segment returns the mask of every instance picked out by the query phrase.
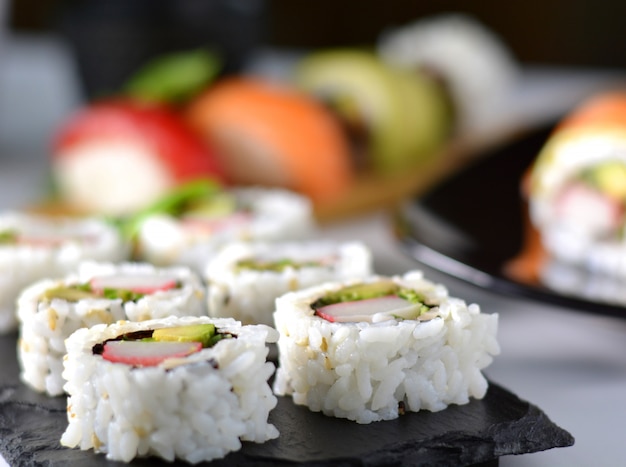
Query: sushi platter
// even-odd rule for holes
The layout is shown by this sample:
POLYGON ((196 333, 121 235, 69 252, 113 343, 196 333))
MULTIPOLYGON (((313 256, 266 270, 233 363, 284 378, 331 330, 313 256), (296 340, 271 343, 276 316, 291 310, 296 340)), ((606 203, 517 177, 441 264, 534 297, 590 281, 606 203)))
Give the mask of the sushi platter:
MULTIPOLYGON (((339 271, 340 253, 307 254, 304 239, 315 230, 313 207, 304 196, 281 189, 223 188, 209 180, 198 180, 180 186, 134 216, 117 218, 116 236, 125 237, 125 260, 111 258, 103 270, 86 261, 54 279, 34 274, 5 313, 19 320, 19 336, 13 323, 0 338, 0 348, 7 362, 0 371, 0 454, 11 465, 68 465, 165 462, 252 465, 300 464, 305 465, 414 465, 497 465, 501 456, 529 453, 573 445, 573 436, 553 423, 538 407, 516 396, 481 373, 501 350, 496 339, 498 314, 481 313, 480 306, 448 295, 446 286, 428 281, 419 270, 387 277, 374 274, 371 254, 362 244, 351 252, 349 277, 317 279, 320 270, 339 271), (234 286, 197 316, 191 314, 190 299, 200 300, 204 309, 207 290, 224 287, 225 270, 216 264, 235 239, 248 242, 274 242, 256 257, 250 252, 232 268, 234 286), (263 324, 260 316, 245 318, 227 310, 227 317, 217 318, 219 306, 272 293, 272 287, 283 282, 287 288, 273 295, 273 321, 263 324), (213 266, 218 275, 204 278, 206 288, 199 290, 171 268, 177 264, 201 276, 213 266), (241 281, 262 283, 265 279, 249 279, 260 271, 272 279, 259 290, 246 293, 241 281), (292 254, 277 253, 289 239, 298 242, 292 254), (141 272, 123 261, 145 261, 141 272), (178 304, 171 311, 166 302, 169 297, 178 304), (305 286, 308 273, 317 285, 305 286), (162 309, 167 316, 152 316, 162 309)), ((5 229, 6 255, 58 250, 67 243, 76 251, 94 241, 91 237, 61 236, 43 241, 20 222, 5 229)), ((50 218, 51 226, 62 218, 50 218)))
POLYGON ((506 143, 498 145, 478 155, 475 162, 421 196, 410 199, 397 210, 396 235, 406 252, 419 261, 460 279, 496 291, 545 302, 571 309, 622 318, 626 317, 626 302, 620 280, 605 274, 595 274, 584 268, 551 259, 543 263, 540 271, 536 259, 537 233, 530 224, 528 206, 520 183, 539 152, 555 129, 555 123, 528 130, 506 143))
MULTIPOLYGON (((500 351, 497 313, 482 313, 479 305, 449 296, 446 286, 429 281, 419 269, 385 277, 374 273, 371 251, 363 244, 330 245, 323 254, 313 247, 318 224, 393 205, 410 195, 419 196, 472 161, 467 149, 491 142, 456 139, 465 120, 451 114, 449 89, 429 76, 389 67, 375 55, 352 51, 307 56, 300 66, 299 92, 250 76, 219 79, 182 106, 149 101, 137 96, 87 103, 74 117, 63 122, 54 142, 49 166, 56 191, 24 216, 46 217, 47 229, 65 217, 94 217, 108 224, 123 247, 113 249, 123 257, 88 258, 97 235, 45 237, 31 232, 26 224, 0 218, 3 252, 10 259, 31 261, 34 256, 80 260, 59 272, 39 268, 5 294, 6 327, 0 329, 0 349, 5 359, 0 371, 0 457, 10 465, 322 465, 498 465, 500 458, 574 445, 574 438, 533 404, 521 399, 483 373, 500 351), (368 108, 371 94, 389 100, 398 88, 404 90, 391 109, 398 121, 366 117, 354 109, 368 108), (344 91, 328 95, 338 81, 344 91), (376 86, 361 83, 365 72, 376 86)), ((405 218, 405 242, 414 241, 411 219, 405 218)), ((434 235, 444 240, 455 235, 434 235)))
MULTIPOLYGON (((300 240, 291 253, 279 253, 294 229, 275 214, 276 206, 289 206, 290 217, 300 227, 312 225, 310 205, 293 193, 269 192, 280 199, 267 210, 252 203, 237 204, 228 194, 204 183, 185 187, 157 204, 169 208, 169 214, 148 210, 139 223, 121 224, 116 236, 134 226, 140 229, 152 219, 181 231, 176 240, 204 235, 190 261, 207 252, 206 265, 221 272, 203 284, 189 266, 83 261, 62 278, 42 278, 36 270, 5 313, 18 319, 0 337, 4 363, 0 371, 0 455, 12 465, 77 465, 118 462, 140 464, 157 460, 223 465, 328 464, 413 464, 417 456, 420 464, 491 465, 504 455, 526 453, 573 445, 573 436, 556 425, 538 408, 488 380, 482 372, 501 350, 497 341, 498 314, 481 313, 479 306, 448 295, 447 287, 430 281, 418 270, 387 277, 373 274, 369 249, 358 243, 345 244, 346 252, 300 240), (272 325, 262 324, 261 309, 250 319, 231 310, 222 318, 207 313, 206 293, 226 276, 221 257, 237 244, 218 246, 220 228, 255 245, 254 235, 283 235, 269 247, 247 252, 232 270, 235 286, 217 300, 218 305, 275 293, 272 325), (174 218, 171 207, 192 208, 192 218, 174 218), (259 290, 243 288, 246 281, 263 284, 259 290), (229 210, 215 214, 216 201, 221 208, 226 198, 229 210), (321 271, 340 273, 335 280, 321 271), (305 286, 307 275, 316 285, 305 286)), ((3 254, 18 258, 55 253, 70 244, 77 257, 97 236, 37 236, 29 224, 18 223, 7 229, 3 254)), ((243 191, 253 198, 258 205, 260 191, 243 191)), ((58 226, 59 219, 49 219, 47 227, 58 226)), ((178 251, 169 244, 169 258, 178 251)), ((196 274, 205 274, 196 264, 196 274)))

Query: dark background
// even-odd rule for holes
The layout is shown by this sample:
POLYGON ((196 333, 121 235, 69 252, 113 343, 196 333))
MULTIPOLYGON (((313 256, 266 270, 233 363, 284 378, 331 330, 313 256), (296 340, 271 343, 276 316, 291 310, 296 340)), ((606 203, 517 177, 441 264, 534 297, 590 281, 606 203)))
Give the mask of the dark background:
POLYGON ((225 71, 236 71, 247 58, 249 52, 259 46, 294 49, 374 45, 382 31, 425 17, 452 12, 468 13, 502 38, 519 61, 524 63, 587 67, 626 68, 626 37, 624 22, 626 15, 626 1, 557 0, 505 2, 497 0, 466 1, 372 0, 349 1, 335 0, 12 0, 9 15, 10 28, 20 32, 56 32, 68 39, 73 46, 89 94, 110 90, 124 80, 129 72, 148 57, 164 52, 206 45, 217 46, 227 58, 225 71))

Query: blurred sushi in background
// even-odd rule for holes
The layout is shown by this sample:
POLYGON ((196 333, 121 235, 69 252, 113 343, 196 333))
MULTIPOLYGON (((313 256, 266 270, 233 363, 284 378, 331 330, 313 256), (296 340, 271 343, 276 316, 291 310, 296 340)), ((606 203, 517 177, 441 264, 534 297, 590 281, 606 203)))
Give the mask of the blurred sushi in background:
POLYGON ((277 188, 243 187, 232 187, 224 188, 209 181, 195 181, 178 188, 145 210, 140 212, 125 223, 123 229, 134 240, 137 258, 160 266, 185 265, 202 275, 206 265, 225 245, 234 241, 251 241, 255 240, 273 242, 307 238, 315 233, 317 226, 309 199, 293 192, 277 188))
POLYGON ((331 113, 315 99, 289 85, 275 83, 265 79, 249 77, 236 77, 220 81, 190 102, 186 111, 186 118, 194 130, 205 140, 216 145, 218 158, 232 183, 284 188, 298 192, 318 202, 337 199, 348 189, 352 177, 347 139, 331 113))
POLYGON ((458 14, 425 20, 385 31, 375 48, 350 46, 305 50, 289 58, 280 78, 254 72, 254 66, 229 75, 223 72, 217 51, 189 50, 158 57, 138 69, 116 95, 88 102, 79 114, 60 125, 50 163, 60 202, 80 212, 127 215, 143 208, 176 187, 195 178, 210 178, 226 184, 285 189, 309 198, 318 213, 341 212, 342 203, 365 210, 388 204, 389 180, 398 180, 392 198, 412 193, 419 182, 432 177, 424 168, 445 160, 456 137, 478 130, 493 107, 501 104, 514 85, 518 72, 516 61, 496 36, 471 19, 458 14))
POLYGON ((50 277, 61 277, 74 271, 82 261, 88 260, 117 262, 128 259, 130 252, 130 243, 124 238, 116 227, 105 221, 94 217, 84 218, 54 217, 12 211, 0 213, 0 334, 12 332, 19 328, 15 310, 15 303, 22 289, 39 280, 50 277))
POLYGON ((403 26, 384 31, 379 38, 377 51, 383 60, 396 66, 422 73, 429 73, 440 81, 450 95, 450 100, 454 110, 456 131, 462 133, 487 130, 488 126, 494 123, 493 118, 502 107, 520 79, 521 70, 512 52, 496 33, 486 27, 471 15, 460 13, 455 13, 423 18, 403 26))
POLYGON ((208 287, 207 291, 209 315, 215 317, 232 317, 246 324, 259 324, 274 325, 273 316, 276 298, 285 293, 329 281, 353 279, 371 275, 373 270, 373 261, 371 252, 365 244, 355 241, 341 243, 318 240, 273 243, 263 242, 234 242, 224 247, 208 264, 205 270, 205 277, 208 287))
POLYGON ((414 169, 424 158, 435 155, 443 146, 451 134, 451 122, 446 95, 437 82, 418 71, 410 72, 386 63, 374 53, 359 49, 333 49, 318 51, 308 54, 296 65, 294 81, 297 85, 333 110, 352 143, 353 167, 358 171, 364 170, 381 175, 396 175, 407 169, 414 169))
POLYGON ((54 145, 51 162, 53 179, 60 199, 72 209, 79 212, 112 215, 125 215, 146 207, 178 185, 195 178, 211 176, 217 180, 224 180, 224 174, 212 148, 205 142, 201 142, 180 120, 173 110, 162 104, 125 98, 97 101, 88 105, 60 127, 54 145))
POLYGON ((587 268, 593 272, 626 278, 626 93, 615 91, 596 95, 583 102, 558 124, 540 152, 531 170, 528 191, 530 220, 540 233, 543 246, 552 255, 562 261, 587 268))

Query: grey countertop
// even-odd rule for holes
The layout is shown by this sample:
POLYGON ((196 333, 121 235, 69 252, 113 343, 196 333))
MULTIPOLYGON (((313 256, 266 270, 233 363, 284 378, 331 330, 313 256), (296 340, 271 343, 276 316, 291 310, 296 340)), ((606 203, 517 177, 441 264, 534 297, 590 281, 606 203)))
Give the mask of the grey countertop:
MULTIPOLYGON (((382 274, 397 274, 412 269, 423 269, 429 278, 447 285, 453 295, 479 304, 484 312, 497 312, 500 316, 499 340, 503 350, 486 372, 489 378, 544 410, 551 419, 574 436, 575 446, 527 455, 501 458, 501 466, 613 466, 626 465, 624 446, 626 439, 626 321, 496 294, 449 277, 416 262, 403 253, 393 237, 388 212, 377 211, 324 226, 320 236, 342 240, 359 238, 370 246, 374 253, 376 271, 382 274)), ((62 43, 47 37, 5 37, 0 45, 0 209, 17 209, 42 197, 47 183, 48 143, 56 125, 82 102, 72 65, 62 43)), ((554 118, 583 96, 619 81, 622 73, 594 70, 570 70, 533 67, 525 67, 522 85, 507 107, 506 117, 496 120, 503 124, 512 120, 526 124, 554 118)))

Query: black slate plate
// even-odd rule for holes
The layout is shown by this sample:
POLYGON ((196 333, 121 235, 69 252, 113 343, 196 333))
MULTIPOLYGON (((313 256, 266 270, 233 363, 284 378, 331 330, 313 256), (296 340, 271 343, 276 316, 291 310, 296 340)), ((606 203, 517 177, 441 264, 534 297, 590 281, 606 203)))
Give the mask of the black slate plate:
MULTIPOLYGON (((534 452, 571 445, 575 442, 569 433, 552 423, 540 409, 492 383, 486 397, 462 406, 454 406, 437 413, 423 412, 407 414, 396 420, 363 425, 314 413, 293 404, 290 398, 280 397, 277 408, 270 414, 270 419, 280 430, 282 436, 265 444, 245 443, 241 451, 231 454, 224 459, 203 465, 273 466, 278 465, 417 465, 497 465, 499 456, 534 452)), ((0 336, 0 353, 3 361, 0 370, 0 452, 11 466, 75 467, 124 465, 88 451, 72 450, 60 447, 59 440, 66 426, 65 397, 49 398, 36 393, 19 382, 15 336, 0 336)), ((173 464, 151 458, 134 460, 133 466, 169 466, 173 464)))
POLYGON ((554 126, 548 126, 530 131, 507 143, 477 156, 477 162, 440 184, 431 191, 404 204, 398 212, 397 232, 401 245, 409 255, 420 262, 453 276, 482 287, 508 294, 515 294, 572 309, 626 318, 626 291, 621 283, 610 278, 591 274, 582 269, 550 261, 542 268, 539 280, 533 283, 517 279, 506 273, 506 265, 522 251, 528 230, 526 207, 521 195, 520 184, 523 175, 547 140, 554 126))

